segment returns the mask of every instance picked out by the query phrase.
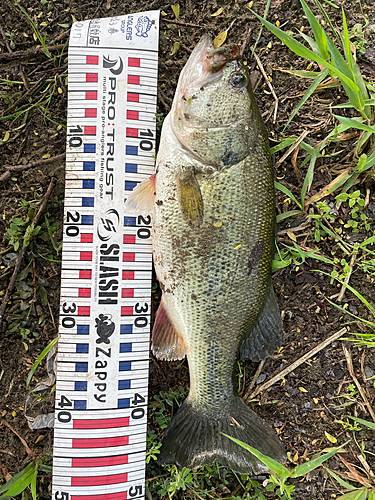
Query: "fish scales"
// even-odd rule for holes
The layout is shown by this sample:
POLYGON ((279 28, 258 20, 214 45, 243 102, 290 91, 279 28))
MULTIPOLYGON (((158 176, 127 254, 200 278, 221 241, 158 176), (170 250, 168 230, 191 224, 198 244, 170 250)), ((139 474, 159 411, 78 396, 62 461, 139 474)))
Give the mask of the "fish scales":
POLYGON ((235 374, 238 358, 263 359, 279 347, 283 339, 282 323, 271 280, 271 270, 275 225, 275 203, 274 182, 267 136, 250 84, 250 79, 236 46, 230 45, 216 49, 208 37, 204 37, 195 48, 181 74, 170 114, 164 120, 155 175, 138 186, 126 202, 127 211, 152 213, 154 265, 163 295, 155 320, 152 339, 152 348, 156 358, 171 360, 187 356, 190 378, 190 393, 163 434, 160 461, 192 468, 217 462, 241 473, 255 474, 265 471, 266 467, 252 454, 227 438, 225 434, 241 440, 282 463, 286 458, 284 448, 276 435, 238 396, 235 374))
POLYGON ((261 145, 253 148, 264 161, 256 161, 249 157, 228 169, 212 174, 209 178, 199 180, 205 211, 202 225, 198 228, 186 224, 178 204, 174 163, 182 161, 179 154, 173 159, 177 149, 161 143, 161 157, 158 162, 159 170, 156 179, 157 200, 163 202, 156 205, 153 222, 154 260, 157 275, 162 286, 165 307, 170 313, 170 318, 183 338, 187 348, 191 382, 191 395, 204 404, 221 407, 221 401, 233 393, 230 382, 241 336, 258 315, 265 299, 259 302, 258 297, 264 297, 269 283, 269 270, 272 251, 272 241, 269 236, 274 226, 274 208, 275 204, 272 171, 263 167, 269 163, 261 145), (264 242, 263 253, 254 269, 249 270, 249 259, 255 243, 264 242), (268 208, 258 215, 252 207, 257 204, 268 208))

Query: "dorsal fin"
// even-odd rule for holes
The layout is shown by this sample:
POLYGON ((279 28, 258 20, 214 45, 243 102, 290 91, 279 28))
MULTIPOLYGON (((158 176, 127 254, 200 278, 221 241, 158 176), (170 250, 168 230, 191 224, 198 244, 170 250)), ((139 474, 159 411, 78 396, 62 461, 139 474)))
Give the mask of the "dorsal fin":
POLYGON ((132 192, 128 197, 125 203, 124 207, 125 211, 129 213, 142 214, 150 214, 153 212, 155 199, 155 184, 156 174, 152 174, 148 180, 143 181, 134 188, 132 192))
POLYGON ((160 305, 157 311, 153 328, 152 339, 152 351, 156 358, 169 361, 183 359, 186 354, 186 347, 184 342, 172 323, 169 318, 164 303, 163 296, 160 305))
POLYGON ((251 327, 244 335, 240 349, 240 355, 241 359, 250 359, 253 361, 260 361, 273 354, 282 344, 284 340, 284 334, 282 321, 278 304, 275 295, 272 283, 271 282, 266 301, 263 309, 258 318, 251 327))

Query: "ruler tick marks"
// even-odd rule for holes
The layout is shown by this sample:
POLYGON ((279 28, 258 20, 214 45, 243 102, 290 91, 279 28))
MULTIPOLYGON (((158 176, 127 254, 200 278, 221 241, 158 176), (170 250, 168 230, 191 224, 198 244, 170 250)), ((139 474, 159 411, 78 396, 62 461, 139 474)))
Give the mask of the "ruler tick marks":
POLYGON ((53 487, 52 500, 108 500, 145 499, 145 481, 149 346, 151 304, 150 299, 152 278, 151 217, 123 213, 123 203, 136 186, 154 172, 159 11, 131 14, 130 31, 126 29, 129 16, 78 22, 72 26, 69 49, 67 151, 59 342, 57 365, 53 487), (147 17, 147 31, 140 37, 134 27, 139 17, 147 17))

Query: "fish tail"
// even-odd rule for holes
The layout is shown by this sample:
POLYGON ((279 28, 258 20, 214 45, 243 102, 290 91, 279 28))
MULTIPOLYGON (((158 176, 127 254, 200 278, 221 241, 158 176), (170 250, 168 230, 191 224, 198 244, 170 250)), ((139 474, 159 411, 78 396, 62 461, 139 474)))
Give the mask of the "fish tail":
POLYGON ((267 471, 267 467, 248 451, 222 434, 226 434, 244 442, 281 463, 285 462, 286 456, 284 449, 279 439, 269 426, 238 397, 233 397, 231 403, 220 411, 214 410, 198 409, 189 398, 184 402, 164 432, 159 463, 175 463, 180 467, 186 467, 192 469, 205 465, 211 465, 216 462, 238 473, 254 475, 267 471))

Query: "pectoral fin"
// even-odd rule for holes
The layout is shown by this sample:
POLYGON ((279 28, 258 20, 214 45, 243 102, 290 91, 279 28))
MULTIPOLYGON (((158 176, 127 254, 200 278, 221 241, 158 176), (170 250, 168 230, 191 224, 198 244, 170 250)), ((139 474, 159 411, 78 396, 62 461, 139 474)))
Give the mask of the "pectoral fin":
POLYGON ((143 181, 134 188, 132 192, 128 197, 125 203, 124 208, 126 212, 136 214, 150 214, 153 212, 155 199, 155 182, 156 174, 152 174, 148 180, 143 181))
POLYGON ((199 227, 203 221, 203 201, 201 191, 197 180, 195 174, 192 170, 187 170, 177 174, 177 191, 178 199, 183 216, 186 222, 199 227))

